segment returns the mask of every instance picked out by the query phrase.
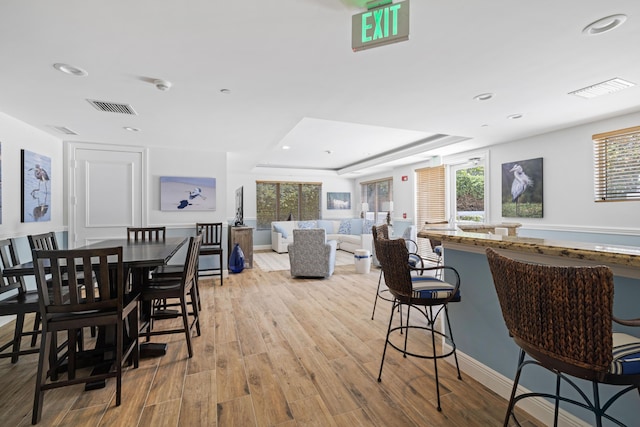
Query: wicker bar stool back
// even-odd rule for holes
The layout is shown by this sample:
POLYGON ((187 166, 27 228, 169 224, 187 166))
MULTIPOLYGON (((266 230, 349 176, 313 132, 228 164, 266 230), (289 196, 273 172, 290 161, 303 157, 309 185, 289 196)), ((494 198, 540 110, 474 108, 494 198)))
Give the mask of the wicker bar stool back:
MULTIPOLYGON (((379 298, 389 302, 393 302, 393 298, 388 293, 388 289, 384 288, 381 290, 383 274, 381 269, 378 282, 371 319, 374 319, 375 312, 377 304, 379 298)), ((375 252, 378 253, 377 243, 379 239, 389 239, 388 226, 385 224, 378 226, 372 226, 372 238, 375 252)))
POLYGON ((585 267, 563 267, 542 265, 517 261, 501 255, 491 248, 487 248, 486 252, 506 327, 520 350, 518 366, 504 423, 507 427, 515 406, 520 399, 537 396, 552 398, 555 403, 555 425, 557 425, 560 400, 592 411, 596 416, 596 426, 601 426, 603 418, 624 426, 607 414, 607 410, 616 399, 627 392, 635 389, 640 392, 640 339, 623 333, 612 333, 612 322, 633 326, 640 326, 640 319, 628 321, 617 319, 613 316, 613 273, 607 266, 585 267), (556 373, 556 395, 534 392, 516 395, 519 380, 523 367, 530 364, 539 365, 556 373), (600 383, 628 386, 601 405, 598 387, 600 383), (584 401, 579 401, 560 395, 560 385, 563 380, 579 392, 584 401), (569 376, 591 381, 593 385, 593 401, 573 382, 569 376))

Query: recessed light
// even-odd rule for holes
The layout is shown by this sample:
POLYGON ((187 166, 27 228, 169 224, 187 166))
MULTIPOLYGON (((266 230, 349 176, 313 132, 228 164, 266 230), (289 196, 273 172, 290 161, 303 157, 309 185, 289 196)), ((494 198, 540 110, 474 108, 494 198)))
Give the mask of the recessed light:
POLYGON ((61 72, 75 76, 87 76, 88 72, 83 69, 67 64, 60 63, 56 63, 52 66, 56 69, 61 72))
POLYGON ((494 95, 493 93, 483 93, 474 97, 473 99, 477 101, 486 101, 491 99, 495 96, 494 95))
POLYGON ((138 132, 141 130, 138 128, 128 126, 125 126, 124 129, 131 132, 138 132))
POLYGON ((618 27, 623 24, 627 20, 627 16, 623 14, 616 14, 614 15, 608 16, 597 20, 588 25, 582 30, 583 34, 590 35, 596 35, 604 33, 612 30, 618 27))
POLYGON ((523 114, 517 113, 518 114, 513 114, 508 116, 507 118, 512 120, 519 119, 523 117, 523 114))
POLYGON ((231 92, 231 90, 226 88, 222 88, 224 89, 220 89, 220 93, 225 94, 230 94, 231 92))
POLYGON ((165 91, 169 90, 172 86, 172 83, 166 80, 160 79, 155 79, 153 82, 157 89, 161 91, 165 91))
POLYGON ((289 150, 290 148, 290 146, 284 145, 280 148, 282 148, 282 150, 289 150))

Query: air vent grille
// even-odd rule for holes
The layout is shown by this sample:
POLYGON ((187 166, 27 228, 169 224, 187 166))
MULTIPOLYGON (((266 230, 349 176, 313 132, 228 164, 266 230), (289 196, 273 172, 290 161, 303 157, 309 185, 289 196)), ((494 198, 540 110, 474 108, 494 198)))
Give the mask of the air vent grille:
POLYGON ((108 112, 118 113, 132 115, 138 115, 131 105, 104 101, 93 100, 87 99, 87 101, 97 109, 101 111, 108 112))
POLYGON ((69 135, 77 135, 79 134, 67 127, 61 126, 52 126, 54 129, 61 133, 69 135))
POLYGON ((619 78, 615 78, 603 82, 580 89, 569 93, 571 95, 575 95, 584 98, 590 99, 598 96, 612 93, 636 85, 633 83, 619 78))

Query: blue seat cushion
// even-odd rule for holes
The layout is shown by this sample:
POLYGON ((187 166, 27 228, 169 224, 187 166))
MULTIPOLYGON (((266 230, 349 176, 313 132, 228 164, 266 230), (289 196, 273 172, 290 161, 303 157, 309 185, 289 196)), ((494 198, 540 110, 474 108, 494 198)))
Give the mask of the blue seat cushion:
POLYGON ((610 373, 621 375, 640 374, 640 338, 635 337, 624 333, 613 333, 613 358, 610 373))
POLYGON ((286 230, 281 226, 277 224, 274 224, 273 227, 274 231, 278 233, 281 233, 282 237, 282 238, 286 239, 288 238, 288 234, 286 230))
MULTIPOLYGON (((426 276, 421 276, 417 277, 412 277, 412 285, 413 289, 412 298, 431 299, 441 299, 450 297, 455 289, 455 286, 440 280, 434 277, 426 276)), ((460 301, 460 291, 459 288, 453 300, 460 301)))

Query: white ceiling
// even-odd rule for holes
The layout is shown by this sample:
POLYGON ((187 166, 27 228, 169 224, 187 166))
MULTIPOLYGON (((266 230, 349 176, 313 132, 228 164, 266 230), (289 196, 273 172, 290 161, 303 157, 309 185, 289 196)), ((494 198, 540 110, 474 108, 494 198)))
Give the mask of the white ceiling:
POLYGON ((411 155, 407 162, 508 141, 616 115, 640 110, 640 4, 638 0, 553 0, 525 1, 411 0, 411 27, 408 41, 355 53, 351 51, 351 15, 363 11, 346 0, 188 0, 94 0, 1 0, 0 11, 0 111, 65 140, 178 148, 187 145, 196 150, 229 151, 233 169, 252 171, 276 167, 329 170, 348 176, 360 167, 353 164, 368 158, 366 173, 376 162, 398 160, 389 153, 404 146, 403 155, 411 155), (616 77, 628 80, 639 86, 589 100, 571 96, 568 92, 616 77), (626 23, 616 30, 596 36, 585 36, 581 29, 599 18, 620 13, 628 15, 626 23), (99 112, 85 100, 90 99, 130 104, 138 115, 99 112), (53 68, 53 63, 67 63, 89 71, 86 77, 67 76, 53 68), (159 78, 172 82, 170 91, 158 91, 151 82, 159 78), (473 101, 474 95, 492 91, 496 97, 486 102, 473 101), (70 128, 79 135, 67 136, 54 129, 55 125, 70 128), (516 112, 524 115, 519 121, 506 118, 516 112), (140 128, 138 133, 127 132, 125 126, 140 128))

